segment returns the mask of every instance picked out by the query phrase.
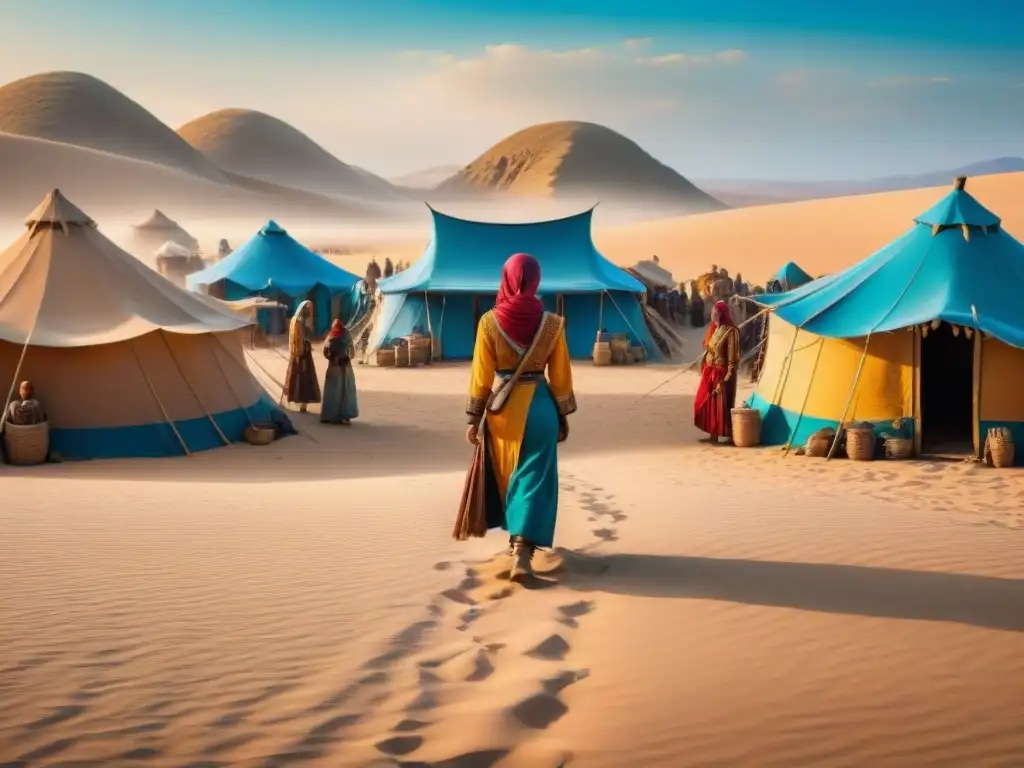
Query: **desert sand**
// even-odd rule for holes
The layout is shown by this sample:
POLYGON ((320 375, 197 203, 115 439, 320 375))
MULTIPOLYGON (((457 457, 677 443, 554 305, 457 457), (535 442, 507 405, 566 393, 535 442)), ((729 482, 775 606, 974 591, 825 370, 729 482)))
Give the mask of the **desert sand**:
MULTIPOLYGON (((540 559, 541 578, 522 587, 503 580, 502 536, 456 544, 449 536, 469 449, 463 442, 466 365, 444 364, 419 371, 358 367, 362 417, 350 428, 320 426, 315 413, 293 416, 303 434, 260 448, 240 445, 186 458, 2 468, 5 504, 0 505, 0 659, 0 763, 22 766, 442 766, 449 768, 749 766, 1012 766, 1024 749, 1019 719, 1024 663, 1023 474, 970 464, 834 462, 698 444, 690 423, 695 377, 669 368, 575 369, 579 407, 563 454, 557 551, 540 559)), ((269 388, 284 372, 280 353, 266 349, 255 369, 269 388)))

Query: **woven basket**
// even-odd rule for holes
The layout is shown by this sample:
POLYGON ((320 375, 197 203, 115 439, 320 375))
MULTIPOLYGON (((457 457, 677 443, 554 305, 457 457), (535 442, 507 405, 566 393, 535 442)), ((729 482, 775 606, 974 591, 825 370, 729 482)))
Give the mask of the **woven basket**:
POLYGON ((905 437, 890 437, 885 440, 885 454, 887 459, 907 459, 911 457, 913 453, 913 439, 905 437))
POLYGON ((598 342, 594 344, 593 353, 593 361, 595 366, 607 366, 612 364, 612 351, 609 342, 598 342))
POLYGON ((617 351, 625 355, 629 348, 629 338, 627 334, 616 333, 611 335, 610 344, 613 354, 617 351))
POLYGON ((875 434, 873 429, 869 428, 848 428, 846 431, 846 451, 849 459, 859 461, 870 461, 874 458, 875 446, 875 434))
POLYGON ((269 445, 274 440, 275 434, 274 428, 255 425, 249 425, 244 431, 243 435, 245 440, 252 445, 259 446, 269 445))
POLYGON ((986 440, 985 451, 987 462, 995 468, 1006 468, 1014 466, 1015 446, 1011 436, 1006 433, 1002 434, 990 432, 986 440))
POLYGON ((611 365, 622 365, 626 364, 626 351, 623 349, 617 349, 614 347, 611 348, 611 365))
POLYGON ((759 411, 754 409, 738 407, 731 410, 732 435, 733 444, 738 447, 753 447, 760 445, 761 431, 761 415, 759 411))
POLYGON ((646 354, 645 348, 641 345, 636 345, 629 348, 629 352, 635 362, 640 363, 645 362, 646 354))
POLYGON ((382 367, 391 367, 395 366, 395 349, 392 347, 381 347, 376 352, 376 365, 382 367))
POLYGON ((805 445, 805 455, 811 457, 823 458, 827 456, 831 447, 833 437, 827 437, 815 435, 811 435, 808 439, 805 445))
POLYGON ((408 346, 395 344, 394 349, 395 361, 394 363, 395 367, 409 367, 410 363, 410 351, 408 346))
POLYGON ((3 428, 3 441, 9 463, 13 465, 28 466, 41 464, 45 462, 49 451, 49 422, 44 422, 34 425, 17 425, 6 423, 3 428))

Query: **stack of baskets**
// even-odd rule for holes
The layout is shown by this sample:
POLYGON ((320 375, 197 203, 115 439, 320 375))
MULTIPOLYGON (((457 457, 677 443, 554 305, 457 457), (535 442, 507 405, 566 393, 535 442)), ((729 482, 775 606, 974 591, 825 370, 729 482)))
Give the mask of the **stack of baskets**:
POLYGON ((1009 429, 1003 427, 989 428, 984 450, 986 462, 996 468, 1012 467, 1014 463, 1015 449, 1013 437, 1009 429))
POLYGON ((41 464, 46 461, 49 451, 49 422, 44 422, 33 425, 16 425, 8 423, 3 424, 3 443, 9 463, 13 465, 28 466, 41 464))
POLYGON ((849 459, 857 461, 871 461, 874 457, 876 440, 873 425, 866 423, 852 424, 846 427, 846 451, 849 459))
POLYGON ((760 444, 761 430, 761 415, 759 411, 746 407, 738 407, 731 410, 732 435, 733 444, 738 447, 753 447, 760 444))

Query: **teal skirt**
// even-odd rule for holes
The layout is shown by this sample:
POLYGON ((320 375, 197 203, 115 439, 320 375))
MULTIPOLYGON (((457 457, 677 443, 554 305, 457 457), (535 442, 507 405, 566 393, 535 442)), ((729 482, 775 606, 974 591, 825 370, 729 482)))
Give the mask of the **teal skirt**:
POLYGON ((505 529, 511 536, 520 536, 538 547, 552 547, 557 516, 559 486, 558 481, 557 450, 559 427, 559 419, 554 400, 546 383, 542 381, 537 383, 527 416, 518 463, 510 478, 505 498, 501 500, 490 464, 490 455, 487 451, 486 497, 489 527, 505 529))
POLYGON ((321 422, 336 424, 357 418, 359 414, 357 393, 355 379, 352 364, 333 364, 328 367, 325 377, 321 410, 321 422))

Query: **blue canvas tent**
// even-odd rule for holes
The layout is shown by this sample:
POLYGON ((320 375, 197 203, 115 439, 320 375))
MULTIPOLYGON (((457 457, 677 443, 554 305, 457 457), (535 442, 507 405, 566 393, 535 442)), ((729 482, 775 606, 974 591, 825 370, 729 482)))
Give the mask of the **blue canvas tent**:
POLYGON ((781 282, 784 291, 788 291, 806 284, 814 280, 809 274, 793 261, 790 261, 783 266, 776 275, 775 279, 781 282))
MULTIPOLYGON (((327 331, 333 318, 332 303, 339 302, 338 312, 344 320, 350 312, 352 290, 359 278, 335 265, 300 244, 274 221, 269 221, 259 232, 226 258, 206 269, 187 276, 186 283, 190 291, 223 282, 223 299, 230 301, 258 295, 276 299, 287 305, 289 313, 293 313, 297 304, 306 299, 313 301, 315 331, 321 334, 327 331)), ((269 331, 270 316, 260 309, 256 318, 265 331, 269 331)))
POLYGON ((912 228, 856 265, 782 294, 758 294, 756 301, 773 309, 763 375, 750 404, 763 413, 762 442, 800 444, 814 430, 852 420, 871 421, 880 431, 891 430, 894 419, 908 419, 918 451, 937 437, 973 442, 974 452, 980 456, 989 427, 1009 428, 1018 442, 1024 442, 1024 399, 1017 384, 1024 375, 1024 307, 1018 295, 1024 280, 1024 246, 1001 227, 1001 220, 965 190, 966 179, 959 177, 953 190, 929 210, 916 217, 912 228))
POLYGON ((441 338, 442 355, 447 359, 468 359, 472 357, 477 318, 493 306, 505 260, 514 253, 527 252, 539 260, 543 272, 539 292, 548 310, 561 313, 566 319, 566 335, 571 356, 590 357, 598 330, 626 333, 645 348, 650 359, 661 355, 648 330, 638 299, 646 290, 641 282, 610 262, 596 250, 591 237, 592 209, 566 218, 521 224, 478 222, 456 218, 430 209, 433 219, 433 237, 420 258, 410 268, 378 283, 384 299, 369 347, 376 348, 417 330, 441 338))

